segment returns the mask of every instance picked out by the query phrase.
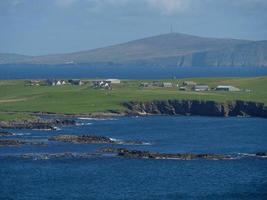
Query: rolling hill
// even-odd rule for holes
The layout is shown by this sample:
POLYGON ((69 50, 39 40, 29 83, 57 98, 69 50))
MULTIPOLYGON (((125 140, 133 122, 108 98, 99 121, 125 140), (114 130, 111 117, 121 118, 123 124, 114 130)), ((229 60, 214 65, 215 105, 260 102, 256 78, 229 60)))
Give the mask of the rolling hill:
POLYGON ((177 33, 171 33, 128 42, 121 44, 98 49, 64 54, 59 54, 40 56, 33 56, 29 57, 25 56, 14 56, 14 60, 12 56, 6 57, 0 54, 0 63, 5 64, 15 63, 18 64, 47 64, 51 65, 78 64, 101 65, 123 65, 127 66, 132 65, 170 66, 256 66, 267 66, 267 41, 253 41, 233 39, 222 39, 201 37, 177 33))

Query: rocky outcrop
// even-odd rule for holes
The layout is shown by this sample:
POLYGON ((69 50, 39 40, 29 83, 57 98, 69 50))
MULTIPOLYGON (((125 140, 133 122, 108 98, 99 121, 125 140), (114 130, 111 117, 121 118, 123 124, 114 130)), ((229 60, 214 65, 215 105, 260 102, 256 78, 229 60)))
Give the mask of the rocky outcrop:
POLYGON ((47 120, 39 119, 37 120, 27 120, 9 121, 0 121, 0 128, 5 129, 48 129, 52 130, 56 129, 57 126, 62 126, 75 125, 75 121, 74 120, 64 119, 59 119, 47 120))
POLYGON ((49 140, 52 141, 69 142, 78 143, 115 143, 110 138, 102 136, 88 135, 59 135, 51 137, 50 136, 49 140))
POLYGON ((0 140, 0 146, 16 146, 21 145, 26 143, 26 142, 19 140, 0 140))
POLYGON ((38 141, 33 141, 35 140, 31 141, 26 140, 12 139, 1 139, 0 142, 0 147, 11 146, 29 145, 43 146, 47 146, 46 145, 44 142, 38 141))
POLYGON ((256 156, 263 157, 267 157, 267 152, 258 152, 257 151, 256 156))
POLYGON ((69 142, 76 143, 95 144, 115 144, 134 145, 138 145, 147 144, 140 141, 125 141, 112 139, 108 137, 103 136, 91 135, 59 135, 48 138, 50 141, 69 142))
POLYGON ((127 102, 123 104, 128 110, 128 114, 138 115, 153 114, 176 115, 188 115, 211 116, 224 117, 231 116, 247 116, 260 117, 267 118, 267 107, 262 103, 250 102, 240 101, 236 101, 221 103, 213 101, 186 100, 161 100, 163 101, 140 102, 127 102))
POLYGON ((0 131, 0 137, 13 136, 14 134, 10 132, 2 131, 0 131))
POLYGON ((187 153, 183 154, 177 153, 158 153, 146 151, 134 150, 130 150, 122 148, 118 149, 110 148, 105 148, 107 149, 103 149, 102 152, 107 153, 114 153, 118 156, 123 157, 136 158, 140 158, 159 159, 180 159, 184 160, 201 159, 230 159, 231 157, 221 154, 197 154, 187 153))

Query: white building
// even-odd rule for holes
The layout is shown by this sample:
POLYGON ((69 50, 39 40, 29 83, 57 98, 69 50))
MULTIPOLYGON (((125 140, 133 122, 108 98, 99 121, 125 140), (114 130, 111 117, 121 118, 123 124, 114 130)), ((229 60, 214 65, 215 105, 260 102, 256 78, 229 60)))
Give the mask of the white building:
POLYGON ((220 85, 218 86, 217 86, 215 90, 218 91, 227 91, 236 92, 240 91, 240 89, 233 86, 220 85))
POLYGON ((112 84, 120 84, 122 82, 118 79, 107 79, 106 81, 111 83, 112 84))
POLYGON ((169 88, 173 87, 172 83, 168 82, 164 82, 163 85, 163 87, 169 88))
POLYGON ((198 92, 203 91, 208 91, 209 90, 209 86, 207 85, 196 85, 195 87, 194 85, 194 90, 196 91, 200 91, 198 92))

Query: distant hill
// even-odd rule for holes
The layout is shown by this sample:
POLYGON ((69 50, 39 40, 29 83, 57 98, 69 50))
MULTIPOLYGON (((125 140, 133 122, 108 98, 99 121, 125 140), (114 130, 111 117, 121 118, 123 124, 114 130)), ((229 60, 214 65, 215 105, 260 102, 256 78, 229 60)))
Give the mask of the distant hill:
POLYGON ((13 60, 12 55, 7 58, 0 55, 0 63, 48 64, 58 65, 67 64, 112 65, 140 65, 163 66, 256 66, 267 66, 267 41, 254 41, 231 39, 226 39, 208 38, 176 33, 167 34, 141 39, 121 44, 93 50, 72 53, 41 56, 30 57, 15 55, 13 60))
POLYGON ((17 54, 3 53, 1 54, 0 52, 0 64, 12 63, 21 62, 25 59, 29 59, 32 57, 23 55, 17 54))

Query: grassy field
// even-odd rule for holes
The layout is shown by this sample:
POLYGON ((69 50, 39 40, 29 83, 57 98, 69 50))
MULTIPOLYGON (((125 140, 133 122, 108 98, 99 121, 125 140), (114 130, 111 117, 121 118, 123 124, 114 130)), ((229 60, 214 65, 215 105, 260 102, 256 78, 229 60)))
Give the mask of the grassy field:
POLYGON ((69 85, 63 86, 25 86, 25 81, 21 80, 11 81, 0 81, 0 120, 9 120, 17 118, 27 118, 27 112, 47 112, 60 113, 77 114, 99 112, 104 112, 110 110, 116 110, 120 111, 125 108, 121 105, 124 102, 133 100, 140 101, 171 99, 180 99, 187 100, 191 99, 198 100, 212 100, 222 102, 233 100, 240 100, 260 102, 267 104, 267 77, 256 77, 254 78, 198 78, 174 80, 164 80, 164 82, 171 82, 179 85, 185 80, 192 80, 198 83, 208 84, 210 87, 214 87, 218 85, 232 85, 242 89, 250 89, 252 92, 219 92, 211 91, 205 92, 179 91, 177 87, 173 88, 140 88, 139 86, 141 82, 150 82, 148 81, 138 81, 124 80, 121 84, 114 86, 112 91, 93 89, 90 85, 78 86, 73 86, 69 85), (12 115, 9 113, 13 111, 17 113, 12 115))

